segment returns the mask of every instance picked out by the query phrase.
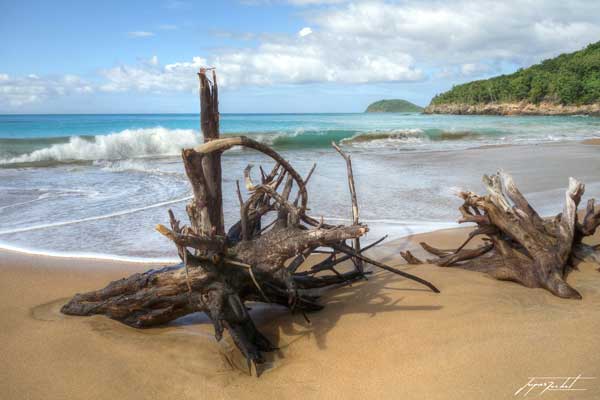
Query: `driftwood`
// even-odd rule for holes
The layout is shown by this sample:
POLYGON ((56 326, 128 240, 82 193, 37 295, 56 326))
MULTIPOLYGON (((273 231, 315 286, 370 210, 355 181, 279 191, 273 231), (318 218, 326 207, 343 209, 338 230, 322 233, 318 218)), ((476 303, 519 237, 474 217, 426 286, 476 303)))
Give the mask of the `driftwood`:
POLYGON ((431 283, 366 257, 363 253, 373 245, 361 248, 358 239, 368 231, 368 227, 358 222, 358 209, 350 159, 342 150, 335 146, 346 161, 353 209, 353 224, 336 226, 327 224, 308 215, 307 177, 303 178, 288 162, 272 149, 247 137, 219 138, 218 89, 214 69, 211 82, 204 69, 200 71, 201 122, 204 144, 196 148, 182 150, 183 161, 194 195, 187 207, 190 225, 183 227, 169 209, 170 227, 157 226, 157 230, 176 244, 182 264, 131 276, 111 283, 103 289, 74 296, 62 309, 63 313, 74 315, 102 314, 134 327, 143 328, 163 324, 187 314, 202 311, 206 313, 214 325, 216 339, 220 340, 225 329, 248 361, 249 367, 264 360, 262 352, 274 350, 275 346, 257 330, 247 311, 246 302, 251 301, 278 304, 300 312, 315 311, 323 308, 317 301, 322 289, 346 284, 365 277, 364 264, 370 264, 424 284, 433 291, 439 292, 431 283), (238 187, 237 197, 240 203, 240 220, 226 231, 224 226, 221 178, 221 155, 235 145, 259 151, 274 160, 276 166, 268 173, 261 168, 261 182, 253 183, 250 165, 244 171, 245 186, 250 195, 245 201, 238 187), (305 260, 313 253, 327 253, 324 259, 307 266, 305 260), (336 265, 351 259, 355 267, 345 272, 337 271, 336 265), (289 199, 295 186, 295 200, 289 199))
MULTIPOLYGON (((570 177, 563 212, 552 218, 541 218, 517 188, 510 175, 501 171, 490 177, 485 175, 483 180, 489 194, 485 196, 479 196, 471 192, 462 192, 458 194, 465 202, 459 209, 462 215, 460 223, 470 222, 476 224, 477 228, 472 231, 465 242, 458 249, 437 249, 425 243, 420 244, 427 251, 437 257, 426 261, 442 267, 454 267, 486 273, 497 279, 517 282, 529 288, 544 288, 559 297, 581 299, 581 294, 566 282, 567 275, 577 262, 583 260, 596 262, 600 261, 595 248, 582 242, 583 238, 594 234, 600 222, 600 210, 596 210, 594 198, 588 201, 586 210, 582 220, 576 211, 584 192, 584 185, 570 177), (481 235, 483 244, 476 248, 470 249, 464 248, 473 238, 481 235)), ((409 251, 400 253, 411 264, 423 263, 409 251)))

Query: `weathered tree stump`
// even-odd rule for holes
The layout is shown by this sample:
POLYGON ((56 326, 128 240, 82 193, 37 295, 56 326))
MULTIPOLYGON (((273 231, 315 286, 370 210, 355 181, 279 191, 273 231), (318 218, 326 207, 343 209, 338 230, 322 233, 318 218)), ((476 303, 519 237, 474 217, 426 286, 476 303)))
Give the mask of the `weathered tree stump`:
MULTIPOLYGON (((565 281, 568 274, 578 260, 590 260, 596 262, 600 260, 594 247, 584 244, 581 240, 586 236, 593 235, 600 222, 600 210, 595 210, 594 199, 590 199, 582 221, 579 220, 577 209, 584 191, 584 185, 573 178, 570 178, 563 212, 552 218, 541 218, 518 189, 509 174, 499 171, 495 176, 484 176, 483 180, 489 194, 485 196, 479 196, 471 192, 462 192, 458 194, 465 202, 459 209, 462 215, 460 223, 470 222, 477 224, 477 228, 470 233, 468 238, 458 249, 437 249, 425 243, 421 243, 422 248, 438 257, 426 261, 442 267, 454 267, 486 273, 497 279, 517 282, 529 288, 544 288, 559 297, 581 299, 581 295, 565 281), (470 240, 482 234, 484 244, 474 249, 464 248, 470 240)), ((409 251, 400 253, 410 265, 423 263, 409 251)))
POLYGON ((217 340, 227 331, 248 361, 248 366, 264 361, 262 353, 276 348, 256 328, 247 311, 246 302, 253 301, 277 304, 302 312, 319 310, 323 307, 317 302, 321 289, 342 285, 365 277, 364 264, 376 266, 416 281, 438 292, 431 283, 366 257, 363 252, 376 244, 361 248, 358 239, 368 231, 368 227, 358 222, 358 209, 350 159, 340 148, 335 148, 346 159, 353 209, 353 224, 349 226, 332 226, 307 215, 308 196, 306 184, 312 172, 304 179, 288 162, 272 149, 247 137, 219 138, 218 92, 214 70, 210 81, 205 70, 200 70, 201 124, 205 144, 193 149, 184 149, 182 154, 185 170, 193 190, 193 198, 187 206, 190 226, 182 226, 169 209, 170 228, 158 224, 157 230, 176 244, 182 264, 134 275, 111 283, 103 289, 74 296, 61 310, 64 314, 83 315, 102 314, 137 328, 145 328, 163 324, 187 314, 200 311, 205 312, 213 323, 217 340), (244 172, 245 183, 250 196, 244 201, 237 185, 241 219, 226 231, 224 225, 221 180, 221 153, 235 146, 241 146, 259 151, 275 160, 275 166, 269 174, 261 169, 261 183, 255 184, 251 177, 251 165, 244 172), (309 255, 316 252, 329 254, 324 260, 299 270, 309 255), (356 268, 343 273, 336 270, 336 264, 352 259, 356 268), (294 184, 296 188, 296 200, 290 200, 294 184), (269 218, 273 221, 266 225, 262 221, 269 218), (352 245, 345 244, 352 239, 352 245))

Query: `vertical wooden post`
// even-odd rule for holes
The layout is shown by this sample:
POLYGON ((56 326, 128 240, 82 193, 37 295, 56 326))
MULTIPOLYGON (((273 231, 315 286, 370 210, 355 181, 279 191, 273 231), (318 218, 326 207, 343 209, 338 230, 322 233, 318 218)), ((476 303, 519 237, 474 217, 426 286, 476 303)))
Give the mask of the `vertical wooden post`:
MULTIPOLYGON (((359 211, 356 192, 353 174, 352 164, 350 155, 349 155, 342 151, 340 147, 334 142, 332 142, 332 145, 337 152, 343 157, 346 162, 348 182, 352 205, 353 225, 359 225, 359 211)), ((359 258, 353 258, 353 261, 357 268, 362 274, 363 271, 363 261, 359 258)), ((361 248, 360 245, 360 240, 358 237, 353 240, 353 246, 356 253, 360 253, 361 248)))
MULTIPOLYGON (((225 235, 224 220, 222 202, 222 183, 221 152, 215 152, 203 156, 202 164, 208 193, 208 206, 210 219, 214 233, 218 235, 225 235)), ((201 127, 205 143, 212 140, 219 139, 219 121, 218 88, 216 70, 212 69, 212 82, 207 78, 205 69, 201 69, 199 72, 200 87, 201 127)))
MULTIPOLYGON (((194 193, 194 198, 188 205, 187 209, 193 228, 197 234, 204 236, 225 235, 224 219, 223 214, 221 157, 220 151, 203 154, 187 148, 182 153, 185 169, 194 193)), ((202 68, 198 74, 200 86, 199 90, 200 104, 200 127, 205 143, 219 138, 218 88, 216 78, 216 72, 212 70, 212 83, 206 75, 206 69, 202 68)))
POLYGON ((218 88, 216 75, 216 71, 212 69, 212 82, 206 77, 206 69, 202 68, 198 73, 200 84, 200 127, 204 137, 204 142, 219 138, 219 121, 218 98, 218 88))

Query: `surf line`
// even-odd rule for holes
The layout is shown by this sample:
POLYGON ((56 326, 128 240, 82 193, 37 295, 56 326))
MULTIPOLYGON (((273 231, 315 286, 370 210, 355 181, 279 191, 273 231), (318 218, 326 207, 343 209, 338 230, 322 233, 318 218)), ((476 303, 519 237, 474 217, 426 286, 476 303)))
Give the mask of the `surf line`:
POLYGON ((18 206, 35 202, 47 199, 48 198, 44 198, 40 197, 39 198, 33 199, 28 201, 11 204, 0 207, 0 210, 18 206))
POLYGON ((4 250, 12 252, 30 255, 57 258, 82 259, 116 262, 138 263, 151 264, 175 264, 180 262, 180 258, 170 257, 160 257, 156 258, 128 256, 114 255, 98 253, 77 252, 73 253, 56 251, 51 251, 39 250, 16 246, 6 243, 0 241, 0 250, 4 250))
POLYGON ((97 216, 79 219, 77 220, 64 221, 46 224, 14 229, 0 231, 0 235, 11 234, 31 231, 76 224, 106 219, 127 215, 171 204, 182 202, 193 198, 193 196, 188 196, 183 198, 162 202, 143 207, 125 210, 113 213, 97 216))

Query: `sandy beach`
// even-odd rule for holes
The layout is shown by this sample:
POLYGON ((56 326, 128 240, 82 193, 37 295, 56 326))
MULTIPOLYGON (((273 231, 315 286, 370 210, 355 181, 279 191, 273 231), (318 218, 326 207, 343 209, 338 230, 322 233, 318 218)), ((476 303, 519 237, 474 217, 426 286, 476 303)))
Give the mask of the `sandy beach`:
POLYGON ((0 190, 0 400, 492 400, 501 399, 600 400, 600 1, 516 1, 280 0, 194 1, 190 0, 71 2, 1 1, 0 30, 5 32, 0 58, 0 190))
MULTIPOLYGON (((163 328, 136 330, 101 316, 69 317, 59 314, 59 307, 74 293, 98 288, 115 279, 148 269, 147 265, 45 257, 4 252, 0 255, 1 345, 0 393, 3 399, 53 399, 178 398, 182 399, 311 398, 360 398, 447 399, 517 398, 514 393, 533 377, 568 376, 599 377, 577 382, 578 392, 545 392, 543 399, 597 399, 600 395, 600 361, 598 332, 600 328, 600 274, 593 265, 584 264, 569 276, 569 282, 583 294, 583 301, 562 300, 541 289, 527 289, 517 284, 496 281, 482 274, 428 265, 401 267, 437 284, 443 293, 434 294, 398 276, 378 271, 368 280, 334 292, 324 298, 325 310, 309 315, 310 324, 300 315, 291 315, 284 309, 255 306, 252 313, 260 328, 281 350, 270 354, 259 379, 248 375, 228 336, 218 345, 212 337, 212 326, 198 313, 163 328)), ((459 244, 466 234, 465 228, 433 232, 392 242, 370 253, 393 266, 404 264, 398 255, 400 249, 414 248, 421 239, 442 247, 459 244)), ((532 390, 528 398, 540 394, 532 390)))

